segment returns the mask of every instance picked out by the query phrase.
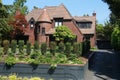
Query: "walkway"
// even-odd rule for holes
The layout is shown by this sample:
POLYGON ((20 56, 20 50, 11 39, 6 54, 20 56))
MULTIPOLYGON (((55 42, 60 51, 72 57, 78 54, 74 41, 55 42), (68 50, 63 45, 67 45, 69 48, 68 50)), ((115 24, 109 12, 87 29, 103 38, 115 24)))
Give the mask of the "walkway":
POLYGON ((87 70, 86 80, 120 80, 120 54, 116 54, 113 52, 109 50, 99 50, 92 53, 94 53, 94 54, 90 60, 89 63, 90 63, 89 68, 88 72, 87 70))

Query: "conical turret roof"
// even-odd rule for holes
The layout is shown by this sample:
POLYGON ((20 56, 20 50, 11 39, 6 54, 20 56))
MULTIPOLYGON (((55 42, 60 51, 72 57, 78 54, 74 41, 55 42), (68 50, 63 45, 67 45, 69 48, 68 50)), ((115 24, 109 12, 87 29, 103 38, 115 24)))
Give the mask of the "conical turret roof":
POLYGON ((51 22, 51 20, 48 13, 46 9, 43 9, 43 11, 39 18, 38 17, 38 21, 43 22, 51 22))

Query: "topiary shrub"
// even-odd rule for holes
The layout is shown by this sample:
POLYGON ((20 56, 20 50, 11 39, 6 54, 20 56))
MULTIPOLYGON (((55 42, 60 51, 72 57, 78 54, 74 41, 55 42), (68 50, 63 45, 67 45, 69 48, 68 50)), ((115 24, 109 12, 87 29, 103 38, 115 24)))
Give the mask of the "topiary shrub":
POLYGON ((8 40, 4 40, 3 43, 3 50, 4 54, 7 54, 9 49, 9 44, 10 44, 8 40))
POLYGON ((83 46, 82 48, 83 44, 82 42, 77 44, 79 45, 79 56, 83 55, 82 54, 83 46))
POLYGON ((28 56, 31 52, 31 44, 28 40, 27 42, 26 52, 28 56))
POLYGON ((39 45, 38 41, 35 41, 34 46, 34 51, 38 51, 39 49, 39 45))
POLYGON ((0 34, 0 48, 2 44, 2 34, 0 34))
POLYGON ((50 46, 49 44, 50 50, 50 54, 51 52, 53 56, 55 56, 56 48, 56 43, 54 42, 50 42, 50 46))
POLYGON ((65 45, 65 53, 67 57, 69 57, 71 53, 72 49, 71 43, 67 42, 65 45))
POLYGON ((65 47, 63 42, 60 42, 58 45, 58 49, 60 50, 57 50, 61 53, 64 53, 65 47))
POLYGON ((76 43, 73 43, 73 52, 72 50, 73 54, 76 54, 78 58, 79 54, 79 48, 80 48, 78 43, 74 42, 76 43))
POLYGON ((15 53, 16 51, 17 46, 17 42, 14 40, 12 40, 11 43, 11 49, 12 53, 15 53))
POLYGON ((41 52, 43 56, 47 51, 47 44, 46 43, 42 43, 41 46, 41 52))
POLYGON ((24 41, 23 40, 19 40, 18 44, 19 52, 22 53, 23 53, 24 45, 24 41))

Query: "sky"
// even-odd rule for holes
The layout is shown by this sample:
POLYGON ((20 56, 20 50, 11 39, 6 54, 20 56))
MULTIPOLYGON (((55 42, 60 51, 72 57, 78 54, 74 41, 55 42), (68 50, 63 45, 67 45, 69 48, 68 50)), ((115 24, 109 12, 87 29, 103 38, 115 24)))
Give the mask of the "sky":
MULTIPOLYGON (((31 11, 33 8, 33 6, 36 6, 40 8, 44 8, 46 6, 57 6, 61 4, 61 3, 65 5, 65 6, 71 14, 73 16, 84 16, 82 15, 87 14, 91 16, 93 12, 96 12, 96 18, 99 24, 104 24, 105 21, 109 20, 110 9, 109 11, 108 6, 106 3, 102 2, 102 0, 27 0, 27 3, 24 5, 28 6, 29 11, 31 11)), ((13 1, 15 0, 2 0, 3 4, 13 4, 13 1)))

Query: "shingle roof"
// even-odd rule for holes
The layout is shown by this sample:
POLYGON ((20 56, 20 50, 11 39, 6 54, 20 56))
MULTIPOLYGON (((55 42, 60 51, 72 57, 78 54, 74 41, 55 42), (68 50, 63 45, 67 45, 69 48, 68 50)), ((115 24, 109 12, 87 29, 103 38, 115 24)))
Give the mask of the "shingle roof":
POLYGON ((38 18, 42 13, 42 9, 34 9, 26 15, 26 20, 28 21, 33 17, 36 22, 38 18))
POLYGON ((72 17, 76 20, 74 21, 81 22, 92 22, 92 27, 88 29, 82 29, 84 28, 80 29, 83 35, 84 34, 94 34, 95 32, 96 27, 95 29, 96 23, 96 17, 94 16, 85 16, 79 17, 81 16, 74 16, 76 17, 72 17))
POLYGON ((50 22, 51 22, 49 15, 46 9, 44 9, 42 13, 38 19, 37 21, 50 22))
POLYGON ((65 19, 72 19, 72 17, 68 10, 67 11, 66 7, 62 4, 58 6, 47 6, 46 5, 45 10, 46 8, 49 14, 51 19, 55 18, 62 17, 65 19))
POLYGON ((27 16, 26 14, 26 18, 28 22, 31 18, 32 16, 35 20, 36 22, 42 13, 44 9, 46 9, 50 18, 50 19, 57 18, 71 19, 72 19, 72 17, 68 10, 67 11, 66 7, 62 4, 58 6, 46 6, 45 8, 41 9, 34 9, 29 13, 28 14, 27 16))

